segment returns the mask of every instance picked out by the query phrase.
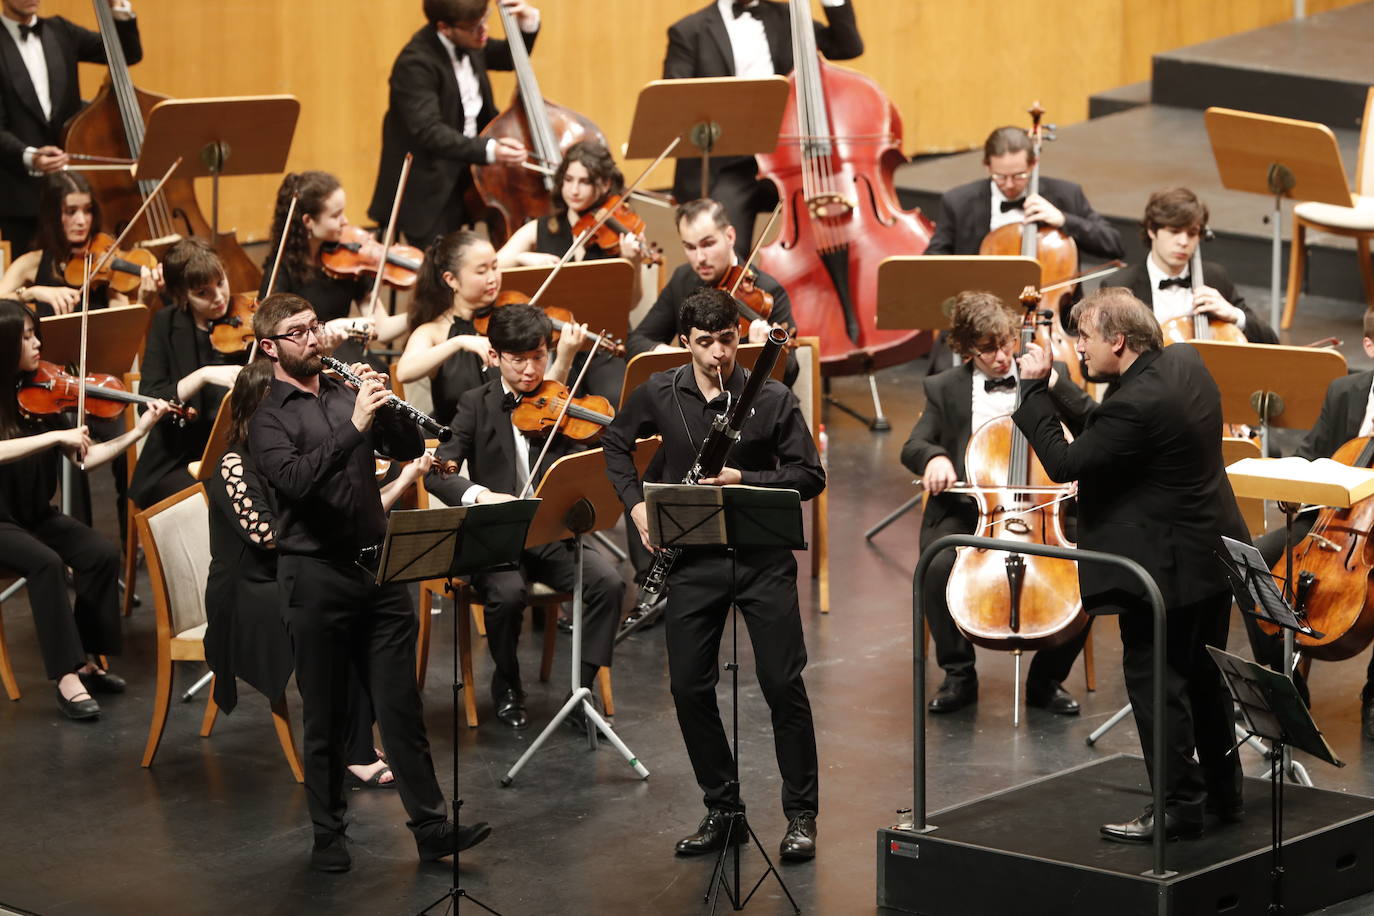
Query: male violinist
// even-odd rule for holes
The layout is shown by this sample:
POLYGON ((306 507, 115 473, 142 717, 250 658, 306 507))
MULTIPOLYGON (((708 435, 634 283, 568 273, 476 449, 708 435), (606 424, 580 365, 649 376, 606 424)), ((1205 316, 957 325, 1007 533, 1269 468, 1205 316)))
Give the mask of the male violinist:
MULTIPOLYGON (((717 0, 706 7, 675 22, 668 30, 668 45, 663 67, 663 79, 723 77, 756 78, 790 74, 794 65, 788 3, 771 0, 717 0)), ((777 204, 777 192, 772 182, 757 178, 758 164, 753 156, 713 156, 710 161, 709 194, 726 206, 727 222, 739 228, 733 243, 741 258, 746 256, 752 240, 756 215, 777 204)), ((864 50, 851 0, 821 0, 827 24, 814 23, 817 49, 830 61, 848 60, 860 56, 864 50)), ((700 158, 684 158, 677 161, 672 192, 678 201, 687 201, 703 196, 700 158)))
MULTIPOLYGON (((901 451, 902 464, 921 477, 928 498, 923 514, 920 540, 922 547, 947 534, 973 534, 979 527, 979 511, 972 497, 946 492, 965 476, 964 456, 973 433, 985 423, 1011 413, 1016 404, 1016 364, 1018 317, 998 298, 989 292, 967 291, 956 296, 947 340, 964 363, 924 379, 926 407, 901 451)), ((946 586, 956 555, 948 550, 933 561, 925 582, 924 604, 937 659, 946 677, 928 707, 932 713, 952 713, 977 701, 978 687, 974 647, 954 622, 946 598, 946 586)), ((1086 628, 1062 644, 1035 652, 1027 677, 1026 696, 1028 705, 1064 715, 1078 715, 1080 705, 1062 685, 1089 634, 1086 628)), ((1073 383, 1065 366, 1058 364, 1049 394, 1067 412, 1078 416, 1089 410, 1090 398, 1073 383)))
MULTIPOLYGON (((67 167, 69 154, 59 145, 65 123, 82 108, 77 62, 108 63, 100 33, 79 26, 60 16, 39 18, 40 0, 0 0, 0 20, 5 34, 0 37, 0 233, 16 254, 29 251, 36 226, 39 190, 35 177, 67 167)), ((128 65, 140 62, 142 51, 137 21, 130 0, 109 0, 120 44, 128 65)))
MULTIPOLYGON (((1150 309, 1123 288, 1107 288, 1090 295, 1072 309, 1079 333, 1077 349, 1089 380, 1110 382, 1107 398, 1084 417, 1062 410, 1050 393, 1051 358, 1034 345, 1019 360, 1022 399, 1013 416, 1053 481, 1079 481, 1078 543, 1081 548, 1123 555, 1140 563, 1160 587, 1167 613, 1165 733, 1167 745, 1165 773, 1150 772, 1151 780, 1164 779, 1165 812, 1146 810, 1131 821, 1102 825, 1101 834, 1118 842, 1149 842, 1162 824, 1168 839, 1201 835, 1207 813, 1226 823, 1242 817, 1241 766, 1234 745, 1232 705, 1220 672, 1205 647, 1226 647, 1231 597, 1216 558, 1221 536, 1250 541, 1226 475, 1221 448, 1222 417, 1219 391, 1196 349, 1186 342, 1163 348, 1161 330, 1150 309), (1079 433, 1067 442, 1060 420, 1079 433)), ((1114 567, 1080 562, 1078 580, 1089 613, 1119 611, 1124 676, 1148 768, 1152 768, 1153 617, 1139 581, 1114 567)))
POLYGON ((1208 207, 1190 190, 1181 186, 1155 191, 1149 198, 1141 223, 1141 236, 1150 251, 1143 263, 1130 265, 1107 281, 1108 285, 1125 287, 1151 308, 1160 324, 1196 312, 1237 326, 1251 343, 1277 344, 1280 340, 1269 324, 1249 308, 1222 265, 1211 261, 1201 261, 1205 283, 1195 295, 1192 290, 1191 261, 1208 223, 1208 207))
MULTIPOLYGON (((486 333, 500 376, 461 395, 452 424, 455 435, 437 450, 438 460, 468 466, 464 475, 431 472, 425 485, 450 506, 507 501, 532 494, 553 461, 586 447, 560 432, 536 468, 545 439, 535 439, 515 427, 511 413, 522 397, 537 390, 546 378, 553 329, 551 321, 539 307, 520 303, 494 310, 486 333), (534 483, 524 492, 532 476, 534 483)), ((575 583, 575 549, 570 540, 525 549, 518 569, 475 574, 471 583, 484 602, 488 642, 494 665, 490 688, 499 721, 516 730, 529 724, 516 649, 531 583, 537 581, 567 592, 575 583)), ((583 552, 584 635, 580 685, 591 688, 600 667, 611 667, 614 636, 625 593, 625 584, 609 560, 588 543, 583 552)), ((560 361, 566 362, 584 341, 584 326, 568 325, 559 338, 560 361)), ((580 705, 565 722, 577 728, 586 726, 580 705)))
MULTIPOLYGON (((428 25, 416 32, 398 56, 391 71, 389 105, 382 127, 382 152, 369 217, 384 225, 389 218, 402 163, 407 152, 415 154, 408 183, 398 216, 398 227, 412 245, 426 249, 431 240, 474 221, 463 200, 472 189, 471 165, 498 163, 517 168, 528 156, 524 145, 514 139, 479 139, 478 134, 497 114, 487 70, 513 70, 509 41, 488 37, 489 0, 422 0, 428 25)), ((515 15, 527 49, 532 47, 540 24, 540 11, 522 0, 497 0, 515 15)))

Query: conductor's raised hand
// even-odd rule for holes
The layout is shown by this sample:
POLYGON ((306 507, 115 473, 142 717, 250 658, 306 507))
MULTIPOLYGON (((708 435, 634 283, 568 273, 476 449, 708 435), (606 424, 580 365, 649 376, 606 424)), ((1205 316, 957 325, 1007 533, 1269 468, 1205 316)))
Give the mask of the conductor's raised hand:
POLYGON ((1035 343, 1031 343, 1017 361, 1020 379, 1038 379, 1050 377, 1052 367, 1052 356, 1048 350, 1035 343))

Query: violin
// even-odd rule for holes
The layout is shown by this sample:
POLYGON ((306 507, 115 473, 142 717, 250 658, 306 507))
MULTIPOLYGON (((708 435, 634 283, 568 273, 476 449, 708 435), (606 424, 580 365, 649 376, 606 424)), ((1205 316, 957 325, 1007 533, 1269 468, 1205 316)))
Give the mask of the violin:
POLYGON ((729 292, 735 300, 741 323, 740 337, 747 338, 749 326, 755 320, 767 320, 771 314, 774 303, 773 296, 756 285, 757 272, 740 265, 731 265, 715 284, 715 288, 729 292))
MULTIPOLYGON (((486 335, 491 316, 495 309, 515 304, 527 304, 531 302, 530 297, 519 291, 510 290, 500 294, 493 304, 477 311, 473 318, 473 324, 477 334, 486 335)), ((575 319, 569 310, 558 307, 539 305, 550 319, 554 327, 553 340, 557 342, 563 328, 570 323, 575 323, 575 319)), ((600 339, 599 347, 611 355, 624 358, 626 352, 624 343, 617 339, 604 336, 600 339)))
MULTIPOLYGON (((631 209, 624 195, 608 195, 599 207, 591 208, 580 217, 572 227, 572 236, 577 238, 590 229, 609 211, 610 215, 592 235, 590 241, 613 257, 619 257, 621 236, 627 234, 637 236, 642 240, 646 225, 643 219, 631 209)), ((658 246, 642 245, 645 264, 662 265, 664 256, 658 246)))
POLYGON ((258 306, 258 298, 256 293, 237 293, 232 295, 225 315, 211 322, 210 334, 212 348, 223 354, 232 354, 242 352, 254 343, 253 318, 258 306))
MULTIPOLYGON (((320 250, 321 265, 325 273, 334 278, 357 279, 363 276, 375 276, 382 262, 381 244, 360 226, 350 225, 345 228, 339 241, 325 243, 320 250)), ((392 288, 405 290, 414 288, 424 255, 421 249, 393 242, 387 249, 382 281, 392 288)))
MULTIPOLYGON (((22 383, 16 394, 20 410, 28 417, 48 416, 76 409, 78 403, 80 380, 54 363, 41 360, 37 371, 22 383)), ((127 391, 114 375, 102 373, 90 373, 85 377, 86 393, 86 412, 97 417, 108 419, 118 416, 128 404, 152 404, 156 399, 127 391)), ((171 400, 169 414, 180 427, 196 420, 197 412, 194 408, 171 400)))
MULTIPOLYGON (((1203 313, 1192 312, 1163 322, 1161 326, 1165 345, 1191 340, 1215 340, 1239 343, 1247 342, 1244 334, 1237 325, 1203 313)), ((1201 254, 1201 240, 1211 240, 1214 236, 1209 228, 1203 227, 1199 241, 1191 257, 1189 275, 1191 292, 1195 297, 1205 285, 1201 254)))
POLYGON ((73 254, 66 263, 63 274, 64 280, 68 286, 79 288, 86 282, 85 256, 88 251, 94 264, 103 264, 90 280, 93 286, 107 285, 115 291, 126 294, 136 291, 141 286, 143 270, 155 270, 159 264, 156 256, 146 249, 135 248, 130 250, 116 249, 112 254, 108 254, 115 243, 114 237, 102 232, 96 234, 80 254, 73 254))
POLYGON ((614 410, 606 398, 593 395, 570 397, 570 388, 554 379, 545 379, 536 390, 523 396, 512 412, 512 421, 516 428, 527 435, 542 436, 556 429, 568 438, 582 442, 594 441, 614 419, 614 410))

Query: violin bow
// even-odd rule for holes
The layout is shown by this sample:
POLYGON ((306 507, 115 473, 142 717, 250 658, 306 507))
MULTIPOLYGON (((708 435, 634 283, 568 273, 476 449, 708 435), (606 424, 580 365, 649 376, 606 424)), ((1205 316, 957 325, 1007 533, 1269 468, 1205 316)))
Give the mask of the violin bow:
MULTIPOLYGON (((604 208, 597 220, 577 238, 572 243, 531 298, 530 304, 537 305, 543 294, 563 267, 570 261, 576 251, 604 225, 613 215, 614 211, 610 208, 604 208)), ((678 135, 649 166, 645 168, 630 186, 623 192, 622 197, 628 197, 633 194, 648 176, 676 147, 681 141, 682 137, 678 135)))
POLYGON ((1093 271, 1079 274, 1057 283, 1040 288, 1037 292, 1041 294, 1109 275, 1125 268, 1128 264, 1118 259, 1107 263, 1102 267, 1093 271))
MULTIPOLYGON (((520 494, 521 499, 527 498, 534 483, 535 470, 539 467, 547 454, 552 443, 562 428, 562 424, 576 392, 592 363, 592 359, 586 359, 578 375, 572 384, 567 387, 568 393, 563 403, 552 429, 539 453, 538 457, 530 467, 530 472, 520 494)), ((595 353, 603 338, 607 336, 607 331, 603 329, 593 343, 592 352, 595 353)))
POLYGON ((83 285, 83 302, 86 295, 86 289, 90 284, 92 276, 102 270, 113 259, 121 244, 152 203, 158 196, 162 189, 182 162, 182 157, 178 157, 172 164, 157 184, 147 196, 110 247, 95 265, 93 272, 88 263, 86 276, 83 285))
POLYGON ((738 276, 727 292, 734 297, 756 257, 764 242, 779 216, 782 209, 781 201, 774 209, 767 223, 755 240, 738 276))
MULTIPOLYGON (((269 277, 265 295, 261 298, 265 299, 273 294, 287 239, 292 228, 294 215, 298 202, 298 193, 293 193, 290 202, 273 262, 273 267, 269 277)), ((258 342, 255 336, 245 364, 253 362, 256 355, 258 342)))
POLYGON ((394 240, 394 234, 400 206, 406 187, 413 158, 413 153, 407 153, 403 162, 387 225, 384 230, 382 242, 382 252, 369 300, 367 312, 369 322, 379 301, 379 296, 387 261, 390 246, 394 240))

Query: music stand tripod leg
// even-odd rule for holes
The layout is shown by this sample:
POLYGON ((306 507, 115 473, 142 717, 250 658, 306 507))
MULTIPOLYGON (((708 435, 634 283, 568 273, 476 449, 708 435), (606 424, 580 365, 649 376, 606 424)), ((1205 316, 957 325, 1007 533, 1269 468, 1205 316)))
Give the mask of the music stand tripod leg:
POLYGON ((920 493, 910 498, 895 510, 865 532, 864 536, 866 540, 871 540, 879 533, 906 513, 917 507, 921 499, 920 493))

